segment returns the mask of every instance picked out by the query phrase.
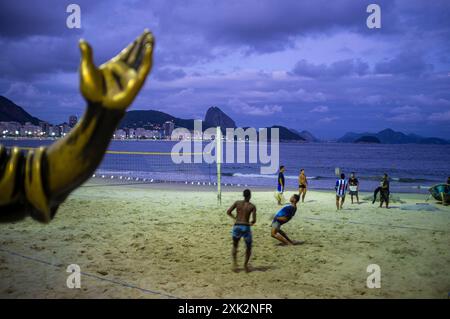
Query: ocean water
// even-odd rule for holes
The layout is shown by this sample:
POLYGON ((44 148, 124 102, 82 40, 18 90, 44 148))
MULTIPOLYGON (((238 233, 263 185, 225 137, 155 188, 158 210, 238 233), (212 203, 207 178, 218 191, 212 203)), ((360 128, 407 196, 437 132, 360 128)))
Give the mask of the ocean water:
MULTIPOLYGON (((354 171, 360 181, 360 189, 364 191, 372 191, 379 183, 383 174, 387 173, 391 178, 391 191, 396 192, 415 192, 426 193, 429 186, 439 183, 444 183, 450 174, 450 146, 405 144, 400 145, 359 144, 319 143, 280 143, 280 165, 285 165, 286 169, 285 175, 287 190, 297 190, 299 170, 304 167, 311 189, 333 189, 336 180, 335 169, 338 168, 348 176, 354 171)), ((175 142, 161 141, 131 141, 112 141, 108 150, 130 152, 151 152, 164 153, 151 155, 135 154, 107 154, 96 173, 99 176, 127 179, 144 178, 157 181, 173 181, 185 183, 217 183, 216 164, 198 163, 190 163, 174 164, 170 155, 175 142)), ((261 175, 259 162, 249 164, 248 143, 246 147, 245 163, 222 163, 222 183, 245 186, 257 186, 276 189, 276 175, 261 175)), ((51 144, 50 140, 19 140, 5 139, 0 142, 7 146, 34 147, 51 144)))

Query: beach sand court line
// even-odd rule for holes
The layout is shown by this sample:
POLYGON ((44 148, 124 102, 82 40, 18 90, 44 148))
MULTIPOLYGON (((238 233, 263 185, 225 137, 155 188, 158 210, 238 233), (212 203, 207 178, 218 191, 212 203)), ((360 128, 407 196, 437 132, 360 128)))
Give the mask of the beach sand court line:
POLYGON ((303 217, 303 219, 307 220, 322 221, 338 223, 344 223, 361 225, 374 226, 380 227, 399 228, 410 229, 428 231, 437 232, 450 233, 450 231, 436 229, 422 228, 413 226, 399 225, 389 225, 381 224, 367 223, 355 221, 347 220, 340 220, 326 219, 310 217, 303 217))
MULTIPOLYGON (((159 295, 171 299, 181 299, 181 298, 165 293, 160 292, 144 288, 122 281, 117 280, 115 279, 103 278, 99 276, 89 273, 81 271, 80 274, 84 276, 90 277, 98 280, 107 282, 124 287, 138 290, 144 293, 151 294, 159 295)), ((44 264, 50 266, 54 268, 63 269, 64 265, 60 263, 55 264, 41 259, 29 256, 2 248, 0 248, 0 251, 18 257, 32 261, 38 263, 44 264)))
MULTIPOLYGON (((231 232, 233 221, 226 214, 226 209, 237 199, 242 198, 242 190, 223 192, 222 205, 218 205, 215 193, 211 190, 165 185, 163 190, 141 185, 106 188, 80 188, 64 202, 54 220, 48 225, 39 224, 29 218, 19 223, 0 224, 0 296, 6 298, 267 298, 447 298, 450 282, 448 243, 450 239, 450 210, 440 208, 440 212, 404 211, 397 208, 386 210, 370 205, 360 206, 361 210, 335 213, 334 192, 311 191, 307 196, 316 202, 302 204, 293 220, 284 226, 287 233, 295 240, 306 240, 306 244, 293 247, 279 247, 270 235, 270 227, 273 216, 279 209, 271 191, 254 191, 252 200, 258 207, 258 223, 253 227, 254 251, 250 266, 255 270, 248 274, 242 271, 238 274, 231 271, 231 232), (378 264, 382 269, 382 289, 369 289, 365 286, 368 274, 366 269, 369 264, 378 264), (80 289, 68 289, 66 267, 70 264, 78 264, 83 272, 80 289)), ((420 201, 423 196, 415 194, 406 194, 401 197, 410 205, 420 201)), ((244 246, 241 242, 238 258, 240 266, 244 259, 244 246)))

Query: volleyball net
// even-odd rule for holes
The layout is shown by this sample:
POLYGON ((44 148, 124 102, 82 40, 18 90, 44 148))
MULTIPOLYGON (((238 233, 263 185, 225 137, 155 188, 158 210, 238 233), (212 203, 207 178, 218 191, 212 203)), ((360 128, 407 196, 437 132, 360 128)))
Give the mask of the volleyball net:
MULTIPOLYGON (((205 186, 212 191, 216 191, 220 202, 222 187, 246 187, 253 172, 258 171, 258 164, 248 162, 248 149, 245 162, 227 162, 222 160, 225 156, 222 143, 215 143, 216 147, 213 151, 207 153, 205 144, 201 144, 200 152, 173 152, 174 143, 168 142, 140 141, 119 141, 111 144, 111 149, 106 152, 101 163, 93 174, 91 180, 82 186, 90 187, 95 186, 121 185, 136 184, 155 184, 172 183, 196 186, 205 186), (190 157, 192 160, 186 162, 174 161, 174 156, 190 157), (213 161, 206 161, 205 157, 213 158, 213 161), (195 157, 203 159, 196 162, 195 157), (152 149, 158 149, 158 151, 146 151, 152 149)), ((31 150, 42 145, 50 145, 51 141, 41 140, 25 140, 19 142, 15 140, 5 140, 1 143, 8 147, 12 147, 18 144, 21 149, 31 150)), ((195 150, 194 146, 188 149, 195 150)))
MULTIPOLYGON (((172 160, 172 155, 178 155, 171 152, 147 152, 125 151, 107 151, 102 162, 92 177, 96 179, 100 178, 106 180, 114 181, 118 183, 176 183, 215 186, 217 185, 217 164, 199 163, 174 163, 172 160)), ((187 156, 203 155, 205 153, 196 153, 192 152, 183 154, 187 156)))
MULTIPOLYGON (((156 151, 158 152, 143 151, 107 150, 100 164, 92 176, 95 179, 102 179, 109 182, 102 184, 109 185, 113 183, 180 183, 196 185, 213 186, 217 186, 220 171, 217 167, 217 163, 208 163, 204 161, 197 163, 193 160, 189 162, 174 163, 172 156, 180 156, 189 157, 211 155, 211 153, 205 152, 188 152, 178 153, 169 151, 156 151)), ((140 148, 147 148, 152 146, 144 142, 131 145, 140 148)), ((7 147, 11 147, 15 146, 15 141, 2 141, 7 147)), ((36 148, 27 145, 19 147, 27 152, 36 148)))

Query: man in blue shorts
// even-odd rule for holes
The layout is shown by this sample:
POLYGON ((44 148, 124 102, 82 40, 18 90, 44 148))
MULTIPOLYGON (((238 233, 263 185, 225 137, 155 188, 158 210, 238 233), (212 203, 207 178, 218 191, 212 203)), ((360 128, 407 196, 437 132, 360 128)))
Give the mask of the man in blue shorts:
POLYGON ((284 199, 283 195, 285 188, 285 179, 284 174, 285 170, 285 166, 281 165, 279 169, 279 173, 278 176, 276 198, 279 206, 280 205, 281 206, 284 199))
POLYGON ((289 245, 293 245, 297 243, 293 241, 281 230, 281 226, 291 220, 294 216, 297 210, 297 204, 300 199, 299 195, 295 194, 290 197, 290 204, 286 205, 280 210, 278 212, 275 216, 272 223, 272 227, 271 236, 284 244, 289 245))
POLYGON ((250 202, 251 192, 248 188, 243 191, 244 200, 240 200, 235 202, 227 211, 228 215, 235 220, 232 232, 233 246, 232 250, 233 266, 233 271, 237 272, 238 268, 236 259, 237 255, 237 250, 239 242, 241 237, 244 238, 246 245, 246 254, 244 266, 246 272, 249 272, 250 270, 248 263, 251 256, 252 248, 252 235, 251 228, 256 222, 256 206, 250 202), (237 212, 235 217, 232 213, 235 208, 237 212), (252 220, 250 223, 250 216, 252 216, 252 220))

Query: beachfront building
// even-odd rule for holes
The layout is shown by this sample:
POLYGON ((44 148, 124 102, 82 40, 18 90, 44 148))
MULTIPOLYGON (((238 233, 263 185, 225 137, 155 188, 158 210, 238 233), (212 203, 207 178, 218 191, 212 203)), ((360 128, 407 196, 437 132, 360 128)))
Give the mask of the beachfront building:
POLYGON ((125 129, 127 133, 127 137, 128 139, 132 139, 136 138, 136 134, 135 129, 129 128, 130 129, 125 129))
MULTIPOLYGON (((29 122, 22 124, 18 122, 0 122, 0 135, 4 137, 61 137, 61 127, 52 125, 47 122, 40 122, 39 125, 35 125, 29 122)), ((68 128, 66 126, 66 132, 68 132, 68 128)))
POLYGON ((122 129, 117 129, 119 130, 116 130, 113 137, 116 139, 126 139, 127 135, 126 131, 122 129))
POLYGON ((149 130, 142 128, 137 128, 135 131, 135 137, 139 139, 160 139, 161 137, 160 132, 156 130, 149 130))
POLYGON ((194 140, 202 140, 203 138, 203 132, 198 130, 195 130, 191 131, 191 138, 194 140))
POLYGON ((19 134, 20 136, 27 137, 36 137, 41 136, 41 127, 33 124, 29 122, 26 123, 20 127, 19 134))
POLYGON ((45 135, 47 136, 49 135, 49 131, 50 125, 48 122, 41 121, 40 123, 39 121, 39 125, 41 129, 41 133, 44 133, 41 135, 45 135))
POLYGON ((137 128, 135 131, 135 138, 143 138, 145 135, 145 131, 147 131, 143 128, 137 128))
POLYGON ((63 123, 59 125, 60 129, 60 134, 61 136, 65 136, 66 134, 70 132, 71 128, 68 123, 63 123))
POLYGON ((48 136, 51 137, 59 137, 61 135, 61 131, 59 126, 51 126, 53 125, 49 126, 48 132, 48 136))
POLYGON ((185 130, 177 132, 176 136, 171 136, 170 139, 175 141, 182 140, 190 140, 192 139, 192 135, 191 131, 183 131, 185 130))
POLYGON ((69 116, 69 121, 68 123, 71 128, 72 128, 77 124, 78 120, 77 116, 76 115, 73 115, 69 116))
POLYGON ((170 139, 171 136, 174 129, 175 124, 171 121, 166 121, 163 125, 164 136, 169 139, 170 139))
POLYGON ((0 132, 2 136, 18 136, 20 132, 21 124, 17 122, 11 122, 13 121, 9 122, 0 122, 0 132))
POLYGON ((148 138, 155 139, 160 139, 161 137, 161 135, 160 131, 156 130, 148 130, 147 133, 148 138))

